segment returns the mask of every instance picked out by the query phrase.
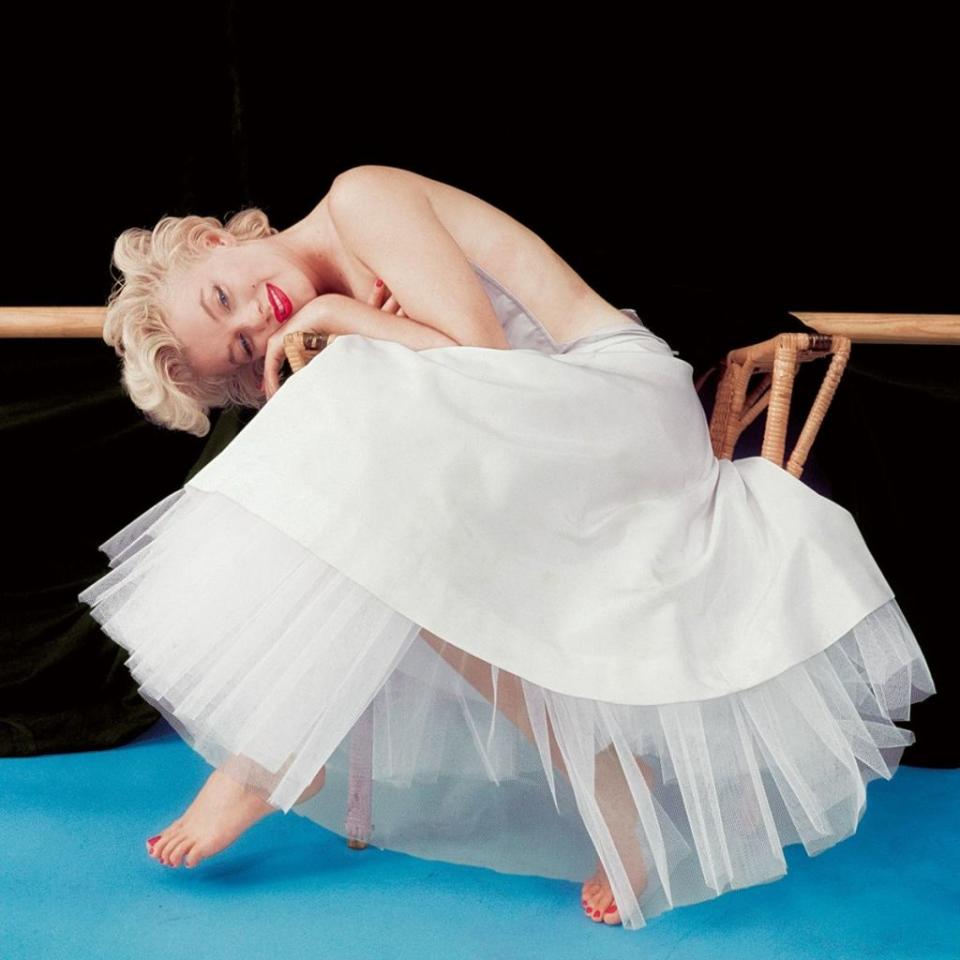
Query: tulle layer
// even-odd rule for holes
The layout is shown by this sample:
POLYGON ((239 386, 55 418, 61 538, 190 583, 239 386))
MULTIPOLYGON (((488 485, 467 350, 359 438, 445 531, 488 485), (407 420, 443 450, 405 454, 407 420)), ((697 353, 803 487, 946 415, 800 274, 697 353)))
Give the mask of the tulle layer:
POLYGON ((892 777, 913 734, 893 722, 909 719, 911 704, 936 692, 925 659, 895 599, 881 605, 828 647, 761 684, 714 699, 647 705, 613 703, 558 693, 465 652, 413 623, 266 521, 223 495, 182 487, 102 544, 113 569, 79 595, 108 634, 131 653, 126 663, 142 694, 206 760, 285 812, 291 810, 345 836, 360 836, 377 847, 503 871, 582 881, 602 862, 625 926, 635 930, 665 910, 778 878, 787 871, 782 847, 799 841, 812 856, 854 833, 865 810, 867 782, 892 777), (369 778, 373 833, 346 819, 350 791, 369 778), (320 792, 307 793, 323 767, 325 776, 320 792))

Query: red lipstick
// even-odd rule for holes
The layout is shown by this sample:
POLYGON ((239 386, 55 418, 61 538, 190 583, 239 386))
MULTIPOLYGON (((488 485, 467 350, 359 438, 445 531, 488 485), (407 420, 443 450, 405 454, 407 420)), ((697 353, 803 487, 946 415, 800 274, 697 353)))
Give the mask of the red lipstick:
POLYGON ((267 290, 278 324, 285 322, 289 317, 293 311, 291 302, 284 292, 273 284, 267 283, 267 290))

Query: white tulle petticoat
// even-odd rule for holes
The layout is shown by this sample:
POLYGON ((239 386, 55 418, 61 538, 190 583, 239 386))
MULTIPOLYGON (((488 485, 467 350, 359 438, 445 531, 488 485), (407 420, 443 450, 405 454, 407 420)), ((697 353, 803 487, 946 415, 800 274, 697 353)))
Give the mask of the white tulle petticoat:
MULTIPOLYGON (((333 476, 315 465, 316 443, 269 446, 290 411, 269 404, 204 474, 155 505, 102 545, 112 570, 79 595, 106 632, 131 653, 126 663, 144 695, 200 755, 275 805, 344 834, 352 733, 362 727, 372 734, 372 844, 420 856, 581 882, 603 863, 625 927, 635 930, 665 910, 778 878, 787 871, 782 847, 799 841, 812 856, 853 834, 865 812, 867 782, 892 776, 913 734, 893 723, 935 689, 921 650, 888 587, 865 560, 851 570, 858 542, 837 505, 823 506, 830 535, 793 535, 788 516, 808 508, 816 524, 820 498, 774 465, 697 459, 688 478, 665 472, 693 498, 681 507, 667 496, 666 515, 690 532, 685 547, 718 563, 736 529, 765 566, 747 615, 716 599, 714 620, 694 605, 704 602, 703 569, 680 551, 664 554, 672 530, 651 525, 634 575, 645 586, 632 600, 614 589, 623 570, 604 571, 602 557, 620 557, 620 537, 651 496, 618 504, 602 478, 585 490, 577 466, 598 432, 553 433, 548 417, 498 427, 497 446, 521 437, 525 423, 540 423, 542 468, 556 455, 571 470, 550 487, 554 517, 536 515, 545 487, 498 532, 506 538, 529 516, 527 533, 497 569, 519 580, 501 597, 486 554, 472 514, 494 516, 485 495, 502 502, 504 473, 462 474, 475 490, 469 504, 439 472, 463 469, 442 454, 415 465, 429 492, 429 512, 413 492, 389 435, 396 398, 387 395, 376 419, 368 409, 347 431, 359 445, 383 441, 379 482, 358 503, 349 464, 333 476), (330 512, 359 508, 364 529, 352 528, 327 550, 311 494, 330 512), (582 596, 543 603, 536 587, 566 575, 569 563, 583 576, 582 596), (456 567, 467 540, 478 545, 477 569, 439 574, 419 545, 436 543, 441 559, 456 567), (784 584, 815 588, 821 567, 834 593, 792 605, 784 584), (534 568, 522 553, 544 548, 536 530, 555 529, 560 515, 561 538, 534 568), (411 505, 414 517, 370 516, 382 498, 411 505), (596 601, 606 589, 613 605, 632 601, 635 618, 611 617, 596 601), (565 539, 570 517, 597 534, 590 544, 565 539), (296 801, 325 764, 326 785, 308 801, 296 801), (474 603, 487 598, 495 614, 469 628, 474 603), (465 542, 445 542, 452 528, 444 516, 463 521, 465 542), (258 508, 288 494, 286 515, 258 508), (823 546, 840 529, 848 545, 823 546), (604 670, 620 652, 617 679, 604 670), (655 565, 646 564, 643 549, 655 549, 655 565)), ((320 410, 345 393, 318 376, 358 362, 366 373, 430 364, 476 378, 468 359, 394 350, 341 337, 278 392, 296 409, 307 389, 320 410)), ((636 420, 599 437, 615 475, 622 430, 643 433, 636 420)), ((318 415, 306 429, 330 445, 339 429, 318 415)), ((679 360, 662 355, 640 375, 658 377, 679 360)), ((641 469, 628 478, 654 491, 660 476, 641 469)), ((511 377, 508 369, 483 407, 488 410, 511 377)), ((661 423, 654 428, 657 443, 677 443, 661 423)), ((731 587, 717 580, 714 599, 731 587)))

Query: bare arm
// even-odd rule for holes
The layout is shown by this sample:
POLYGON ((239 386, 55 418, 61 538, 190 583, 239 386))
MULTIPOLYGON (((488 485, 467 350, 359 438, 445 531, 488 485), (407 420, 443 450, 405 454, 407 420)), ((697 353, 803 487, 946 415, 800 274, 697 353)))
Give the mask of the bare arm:
POLYGON ((437 329, 408 317, 401 317, 342 294, 324 294, 317 298, 317 323, 320 330, 335 335, 354 334, 401 343, 415 350, 427 349, 432 347, 461 345, 457 341, 437 329))
POLYGON ((511 347, 488 296, 461 248, 439 219, 426 193, 402 169, 366 163, 337 175, 329 191, 329 213, 345 246, 395 293, 408 314, 454 338, 461 345, 507 349, 511 347))
POLYGON ((268 342, 264 361, 263 390, 268 400, 280 387, 280 370, 285 359, 284 338, 288 333, 303 331, 328 334, 332 337, 345 334, 354 334, 401 343, 415 350, 444 346, 456 346, 460 344, 442 332, 408 317, 401 317, 382 309, 341 294, 323 294, 307 303, 272 334, 268 342))

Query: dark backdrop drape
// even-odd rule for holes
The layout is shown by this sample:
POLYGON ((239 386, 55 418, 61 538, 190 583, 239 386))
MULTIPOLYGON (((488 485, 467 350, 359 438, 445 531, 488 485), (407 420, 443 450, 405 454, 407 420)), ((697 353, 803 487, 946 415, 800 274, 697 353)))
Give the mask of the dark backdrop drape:
MULTIPOLYGON (((803 96, 772 118, 743 99, 720 97, 716 84, 666 100, 630 59, 616 55, 612 33, 596 68, 578 58, 574 77, 561 61, 529 72, 485 68, 453 83, 454 66, 432 61, 422 84, 395 50, 381 59, 332 42, 327 19, 293 16, 282 35, 282 56, 264 28, 264 9, 214 3, 177 17, 164 6, 146 31, 84 13, 65 11, 56 37, 44 32, 44 87, 34 87, 4 62, 4 130, 17 134, 4 151, 7 241, 0 306, 103 304, 112 281, 109 264, 113 238, 127 226, 152 227, 164 213, 226 216, 249 205, 261 206, 281 229, 311 210, 338 171, 364 161, 406 167, 470 190, 531 226, 615 306, 631 306, 702 373, 727 350, 787 330, 804 330, 790 309, 960 313, 954 274, 955 245, 941 238, 936 225, 956 222, 957 192, 929 99, 900 114, 880 89, 854 113, 827 110, 837 89, 825 89, 816 111, 802 109, 816 94, 807 76, 803 96), (73 45, 70 30, 83 26, 84 44, 73 45)), ((252 412, 224 412, 204 440, 151 427, 121 392, 117 357, 98 340, 0 340, 0 447, 5 539, 0 577, 0 756, 105 748, 124 743, 157 720, 123 667, 126 654, 101 632, 75 595, 107 569, 96 545, 185 481, 242 430, 252 412)), ((957 425, 958 383, 955 347, 857 346, 808 466, 804 480, 852 511, 928 657, 939 690, 904 723, 918 734, 903 762, 929 766, 957 766, 952 665, 954 552, 960 530, 949 456, 957 425)), ((796 407, 809 408, 816 374, 801 370, 796 407)), ((744 439, 738 457, 759 450, 759 423, 744 439)))

